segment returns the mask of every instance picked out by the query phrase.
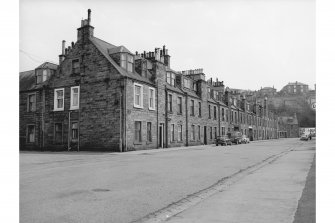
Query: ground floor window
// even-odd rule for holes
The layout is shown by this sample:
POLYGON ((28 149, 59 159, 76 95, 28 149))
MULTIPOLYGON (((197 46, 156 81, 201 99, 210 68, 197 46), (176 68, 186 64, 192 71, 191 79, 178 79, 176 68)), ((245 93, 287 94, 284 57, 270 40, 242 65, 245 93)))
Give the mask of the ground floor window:
POLYGON ((191 139, 194 140, 195 140, 195 125, 192 125, 191 128, 191 139))
POLYGON ((151 127, 151 122, 147 122, 147 140, 148 142, 152 142, 152 129, 151 131, 152 127, 151 129, 152 125, 151 127))
POLYGON ((182 141, 182 125, 178 125, 178 141, 182 141))
POLYGON ((198 129, 198 139, 200 142, 201 138, 201 128, 199 124, 198 129))
POLYGON ((222 135, 225 135, 225 127, 222 127, 222 135))
POLYGON ((211 126, 210 128, 210 132, 209 136, 210 134, 210 139, 214 138, 213 137, 212 133, 213 135, 212 128, 211 126))
POLYGON ((142 136, 141 131, 141 122, 139 121, 135 121, 135 140, 136 142, 140 142, 142 141, 141 134, 142 136))
POLYGON ((72 131, 71 129, 72 135, 72 140, 77 140, 78 138, 78 122, 72 122, 72 131))
POLYGON ((54 137, 55 143, 62 143, 63 139, 63 127, 62 123, 55 123, 55 139, 54 137))
POLYGON ((28 125, 27 128, 27 142, 30 143, 34 143, 35 141, 35 125, 28 125))
POLYGON ((217 137, 217 127, 214 127, 214 134, 215 138, 214 136, 215 140, 217 137))
POLYGON ((175 141, 175 125, 173 124, 171 124, 171 135, 170 140, 171 142, 175 141))

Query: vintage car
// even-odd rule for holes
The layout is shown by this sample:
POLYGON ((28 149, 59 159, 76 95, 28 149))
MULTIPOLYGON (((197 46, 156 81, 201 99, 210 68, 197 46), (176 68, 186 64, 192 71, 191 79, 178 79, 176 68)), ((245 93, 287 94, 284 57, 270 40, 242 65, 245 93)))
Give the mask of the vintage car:
POLYGON ((300 140, 302 140, 309 141, 307 140, 311 138, 311 136, 306 134, 302 134, 300 138, 300 140))
POLYGON ((232 145, 232 143, 228 136, 226 135, 222 136, 218 136, 216 139, 216 146, 220 145, 219 144, 227 146, 225 145, 232 145))
POLYGON ((250 139, 245 135, 242 135, 242 143, 246 143, 244 144, 249 143, 250 143, 250 139))
POLYGON ((235 132, 228 133, 228 137, 230 138, 231 142, 237 144, 241 144, 242 142, 242 133, 237 131, 233 131, 235 132))

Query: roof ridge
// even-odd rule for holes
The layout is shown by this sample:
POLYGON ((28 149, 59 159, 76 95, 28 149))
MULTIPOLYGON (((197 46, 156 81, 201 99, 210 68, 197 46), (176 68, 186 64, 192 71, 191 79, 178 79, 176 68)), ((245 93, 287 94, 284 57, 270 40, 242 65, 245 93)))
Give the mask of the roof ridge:
POLYGON ((113 46, 116 47, 117 47, 117 46, 106 41, 94 36, 92 36, 92 37, 97 39, 103 42, 113 46))

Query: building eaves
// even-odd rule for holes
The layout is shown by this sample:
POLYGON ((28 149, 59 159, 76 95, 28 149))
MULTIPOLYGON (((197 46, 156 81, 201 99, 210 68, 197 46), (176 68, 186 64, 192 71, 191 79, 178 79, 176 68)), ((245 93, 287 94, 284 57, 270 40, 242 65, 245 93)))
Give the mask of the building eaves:
POLYGON ((166 87, 167 90, 173 91, 180 94, 185 94, 185 92, 180 89, 180 88, 172 86, 167 84, 166 87))

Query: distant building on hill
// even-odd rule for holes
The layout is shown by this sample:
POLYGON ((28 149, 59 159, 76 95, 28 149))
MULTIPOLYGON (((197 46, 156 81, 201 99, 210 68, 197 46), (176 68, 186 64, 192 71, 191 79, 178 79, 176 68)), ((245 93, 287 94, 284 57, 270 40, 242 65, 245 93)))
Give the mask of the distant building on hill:
POLYGON ((274 87, 274 86, 272 87, 266 87, 262 88, 261 86, 261 88, 258 92, 259 96, 262 97, 272 97, 276 95, 277 91, 274 87))
POLYGON ((281 93, 291 95, 307 94, 309 90, 308 87, 308 85, 297 81, 295 82, 289 83, 285 86, 283 88, 281 91, 281 93))

